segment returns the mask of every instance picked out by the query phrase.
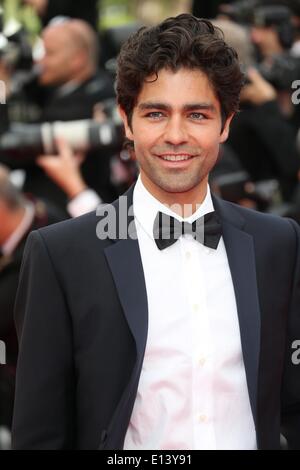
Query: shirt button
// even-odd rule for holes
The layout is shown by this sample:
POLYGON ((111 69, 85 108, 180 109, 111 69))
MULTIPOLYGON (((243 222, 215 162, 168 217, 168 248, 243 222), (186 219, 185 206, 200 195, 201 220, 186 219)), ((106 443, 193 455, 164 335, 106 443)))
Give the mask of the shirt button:
POLYGON ((186 259, 189 260, 191 257, 191 252, 187 251, 185 254, 186 259))
POLYGON ((198 419, 199 422, 202 423, 206 423, 208 419, 207 415, 203 414, 199 414, 198 419))
POLYGON ((198 361, 199 365, 202 367, 204 366, 206 362, 206 358, 204 357, 200 357, 198 361))
POLYGON ((194 304, 193 306, 193 310, 196 314, 199 310, 199 304, 194 304))

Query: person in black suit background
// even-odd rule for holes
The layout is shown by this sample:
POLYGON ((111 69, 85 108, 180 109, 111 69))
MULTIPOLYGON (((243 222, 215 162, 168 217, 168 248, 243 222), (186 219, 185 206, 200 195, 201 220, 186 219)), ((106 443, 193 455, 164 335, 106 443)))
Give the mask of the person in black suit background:
POLYGON ((243 79, 236 52, 224 42, 221 32, 208 21, 184 14, 149 28, 142 28, 123 45, 118 61, 117 97, 127 136, 132 143, 141 170, 138 181, 123 197, 95 212, 32 233, 27 243, 16 304, 15 317, 20 344, 13 430, 13 448, 21 449, 278 449, 282 430, 290 448, 300 448, 300 370, 293 353, 300 336, 300 230, 294 221, 252 211, 221 200, 209 193, 208 176, 218 157, 220 143, 226 140, 233 115, 237 110, 243 79))
POLYGON ((47 207, 42 201, 30 199, 24 195, 10 182, 8 169, 1 165, 0 170, 0 339, 6 343, 7 363, 0 368, 0 427, 11 428, 12 418, 15 374, 18 348, 13 316, 13 312, 22 258, 26 240, 29 232, 55 222, 65 220, 62 214, 54 208, 47 207))
MULTIPOLYGON (((81 20, 71 19, 52 24, 45 28, 42 35, 45 51, 44 57, 39 61, 41 72, 39 77, 40 93, 37 94, 34 87, 35 98, 41 105, 42 110, 39 122, 69 121, 93 118, 95 105, 115 96, 112 78, 102 70, 98 70, 98 40, 96 35, 87 23, 81 20)), ((116 196, 113 186, 110 180, 110 162, 111 154, 106 150, 101 151, 89 151, 81 169, 86 184, 95 190, 103 200, 111 202, 116 196)), ((24 187, 24 191, 33 193, 38 197, 49 200, 62 208, 66 207, 67 199, 62 190, 55 185, 37 164, 26 165, 27 176, 24 187)))

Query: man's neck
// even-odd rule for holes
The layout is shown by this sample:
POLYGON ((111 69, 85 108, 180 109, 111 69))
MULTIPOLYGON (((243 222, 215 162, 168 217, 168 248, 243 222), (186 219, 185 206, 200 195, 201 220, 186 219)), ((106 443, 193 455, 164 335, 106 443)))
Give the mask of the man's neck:
POLYGON ((167 206, 172 209, 172 211, 184 218, 190 217, 194 213, 196 212, 199 207, 205 199, 207 193, 208 177, 201 181, 197 186, 193 188, 188 191, 182 192, 167 192, 160 188, 156 185, 143 173, 141 173, 141 180, 143 184, 150 194, 159 201, 163 204, 167 206))

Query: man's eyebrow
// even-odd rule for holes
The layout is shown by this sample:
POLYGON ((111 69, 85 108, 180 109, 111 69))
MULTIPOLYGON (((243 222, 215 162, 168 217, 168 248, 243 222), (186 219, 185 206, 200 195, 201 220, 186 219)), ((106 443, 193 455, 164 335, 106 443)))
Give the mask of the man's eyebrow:
POLYGON ((171 108, 171 106, 166 104, 166 103, 157 102, 153 102, 147 101, 148 102, 143 102, 138 105, 138 109, 143 111, 144 110, 155 109, 170 110, 171 108))
POLYGON ((199 103, 193 103, 184 105, 183 109, 186 111, 201 110, 205 110, 213 112, 216 112, 216 108, 212 103, 208 102, 203 102, 199 103))
MULTIPOLYGON (((211 111, 212 112, 216 112, 216 108, 212 103, 208 102, 201 102, 197 103, 189 103, 184 105, 183 108, 184 111, 203 110, 211 111)), ((142 111, 146 110, 155 109, 163 110, 168 111, 172 109, 172 106, 165 103, 159 102, 153 102, 147 101, 149 102, 143 102, 138 105, 138 109, 142 111)))

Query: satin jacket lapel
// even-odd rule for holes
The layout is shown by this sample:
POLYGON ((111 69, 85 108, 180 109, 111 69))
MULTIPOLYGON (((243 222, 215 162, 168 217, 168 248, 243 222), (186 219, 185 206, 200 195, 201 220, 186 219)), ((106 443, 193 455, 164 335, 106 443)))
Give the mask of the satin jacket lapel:
MULTIPOLYGON (((124 239, 120 239, 119 234, 119 213, 120 207, 118 201, 113 204, 116 210, 117 222, 117 235, 113 244, 108 247, 104 250, 107 260, 113 276, 120 300, 122 306, 130 329, 135 340, 138 356, 143 356, 147 338, 148 310, 147 296, 143 269, 139 246, 136 235, 134 239, 130 237, 124 239)), ((127 208, 132 207, 133 197, 133 186, 122 196, 127 198, 127 208)), ((123 219, 128 226, 134 227, 134 220, 133 215, 128 215, 127 220, 123 219)))
POLYGON ((135 340, 138 356, 143 356, 147 337, 148 308, 147 301, 147 297, 142 264, 139 249, 138 242, 135 240, 121 240, 109 247, 105 249, 105 253, 118 293, 120 301, 130 329, 135 340))
POLYGON ((257 424, 257 397, 258 377, 260 346, 260 311, 256 273, 255 256, 253 237, 245 231, 245 221, 241 215, 229 204, 219 199, 214 197, 213 201, 215 209, 221 218, 223 230, 223 237, 225 245, 233 283, 236 299, 239 321, 243 356, 247 380, 250 402, 255 424, 257 424))
MULTIPOLYGON (((118 295, 129 327, 135 341, 137 355, 135 365, 128 383, 123 393, 109 425, 107 432, 108 437, 106 443, 106 448, 114 448, 117 442, 120 447, 126 432, 126 428, 131 414, 143 362, 148 330, 148 305, 144 274, 138 241, 135 235, 135 239, 129 237, 122 239, 120 238, 119 223, 119 214, 120 210, 124 210, 124 206, 119 200, 112 203, 116 210, 117 222, 117 235, 112 244, 104 250, 105 255, 114 280, 118 295)), ((134 219, 133 215, 125 218, 123 213, 122 222, 133 229, 130 233, 135 231, 134 219)), ((127 207, 132 207, 133 197, 133 186, 122 197, 126 197, 127 207)), ((121 232, 124 232, 124 226, 121 232)))
POLYGON ((116 439, 120 446, 125 434, 132 410, 137 389, 143 361, 147 338, 148 322, 148 310, 147 297, 141 260, 138 244, 136 240, 121 240, 112 245, 105 250, 106 257, 114 279, 120 301, 129 327, 135 341, 137 355, 134 367, 131 374, 130 379, 125 387, 117 407, 111 420, 108 430, 109 437, 107 442, 108 448, 114 448, 116 444, 111 441, 111 438, 116 439))

